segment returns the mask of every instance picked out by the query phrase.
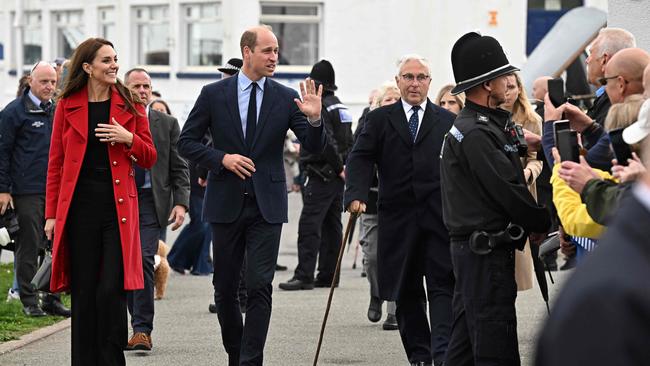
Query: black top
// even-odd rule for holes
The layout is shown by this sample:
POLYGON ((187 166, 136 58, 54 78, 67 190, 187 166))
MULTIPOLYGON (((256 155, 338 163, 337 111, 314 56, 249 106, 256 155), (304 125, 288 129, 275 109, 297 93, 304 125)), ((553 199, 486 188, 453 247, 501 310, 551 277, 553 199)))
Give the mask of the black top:
POLYGON ((544 207, 538 205, 528 190, 524 180, 523 171, 517 149, 514 145, 507 128, 510 123, 510 113, 503 110, 491 109, 467 101, 465 107, 459 114, 452 128, 446 137, 441 157, 441 174, 443 217, 452 238, 459 240, 477 230, 496 231, 502 230, 510 223, 519 224, 530 232, 545 232, 550 226, 549 216, 544 207))
POLYGON ((82 167, 83 175, 94 174, 96 179, 106 176, 100 172, 106 172, 106 175, 110 181, 110 168, 107 143, 101 141, 96 135, 95 130, 98 124, 102 123, 106 124, 110 123, 110 106, 111 104, 110 99, 102 102, 89 102, 88 107, 88 141, 82 167))

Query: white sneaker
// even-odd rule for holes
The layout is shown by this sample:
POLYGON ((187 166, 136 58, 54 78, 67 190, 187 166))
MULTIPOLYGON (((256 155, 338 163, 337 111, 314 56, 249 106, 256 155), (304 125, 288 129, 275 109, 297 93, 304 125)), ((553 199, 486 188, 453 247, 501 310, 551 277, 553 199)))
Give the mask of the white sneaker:
POLYGON ((14 289, 10 288, 8 292, 8 293, 6 301, 8 302, 16 300, 20 300, 20 296, 18 291, 14 291, 14 289))

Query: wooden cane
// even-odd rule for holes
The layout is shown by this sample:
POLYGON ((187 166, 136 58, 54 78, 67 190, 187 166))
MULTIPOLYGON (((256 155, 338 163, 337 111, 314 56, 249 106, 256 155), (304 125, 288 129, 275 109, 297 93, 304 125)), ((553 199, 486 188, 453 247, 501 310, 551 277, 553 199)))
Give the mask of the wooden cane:
POLYGON ((334 274, 330 288, 328 299, 324 316, 322 323, 316 352, 313 363, 313 366, 317 366, 320 351, 327 321, 330 309, 334 291, 336 285, 339 281, 340 271, 341 264, 345 246, 352 227, 358 215, 357 213, 350 213, 349 219, 346 227, 345 234, 342 241, 338 256, 336 268, 334 274))

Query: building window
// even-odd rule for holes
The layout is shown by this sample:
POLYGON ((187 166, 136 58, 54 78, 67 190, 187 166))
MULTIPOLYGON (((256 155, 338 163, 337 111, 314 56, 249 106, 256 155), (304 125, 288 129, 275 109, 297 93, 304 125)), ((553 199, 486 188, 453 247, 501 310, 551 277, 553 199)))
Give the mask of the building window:
POLYGON ((24 30, 23 49, 23 63, 26 65, 34 64, 42 59, 42 37, 43 33, 42 28, 42 19, 41 12, 24 12, 23 17, 24 30))
POLYGON ((59 11, 53 12, 53 23, 54 29, 56 57, 70 58, 78 45, 85 40, 82 19, 83 12, 80 10, 76 10, 72 11, 59 11))
POLYGON ((169 65, 169 56, 170 52, 169 41, 170 30, 169 17, 169 6, 165 5, 157 6, 141 6, 133 7, 133 17, 135 20, 135 30, 136 54, 137 56, 136 63, 144 65, 169 65))
POLYGON ((264 24, 270 25, 278 39, 280 49, 279 64, 284 65, 312 65, 317 61, 319 48, 319 32, 321 20, 321 9, 319 4, 311 4, 263 2, 261 5, 261 14, 260 21, 264 24))
POLYGON ((99 19, 98 23, 99 27, 98 34, 103 38, 108 40, 112 42, 115 41, 116 34, 115 13, 115 9, 112 7, 104 7, 98 9, 99 19))
POLYGON ((187 66, 204 66, 221 65, 223 60, 223 24, 221 16, 221 4, 214 2, 212 3, 188 4, 182 6, 182 12, 184 24, 185 40, 184 46, 185 62, 187 66))

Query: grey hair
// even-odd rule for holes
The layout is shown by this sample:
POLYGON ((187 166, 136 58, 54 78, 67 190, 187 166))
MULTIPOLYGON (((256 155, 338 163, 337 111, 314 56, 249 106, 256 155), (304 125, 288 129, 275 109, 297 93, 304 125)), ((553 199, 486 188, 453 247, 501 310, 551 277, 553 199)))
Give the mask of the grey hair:
POLYGON ((417 54, 408 54, 403 56, 398 60, 397 65, 397 76, 400 76, 400 72, 403 67, 407 62, 414 61, 418 61, 424 66, 425 66, 429 75, 431 74, 431 70, 429 61, 425 58, 417 54))
POLYGON ((603 28, 599 31, 598 40, 598 57, 602 57, 606 52, 610 57, 614 54, 623 49, 636 47, 636 41, 634 35, 625 29, 619 28, 603 28))

